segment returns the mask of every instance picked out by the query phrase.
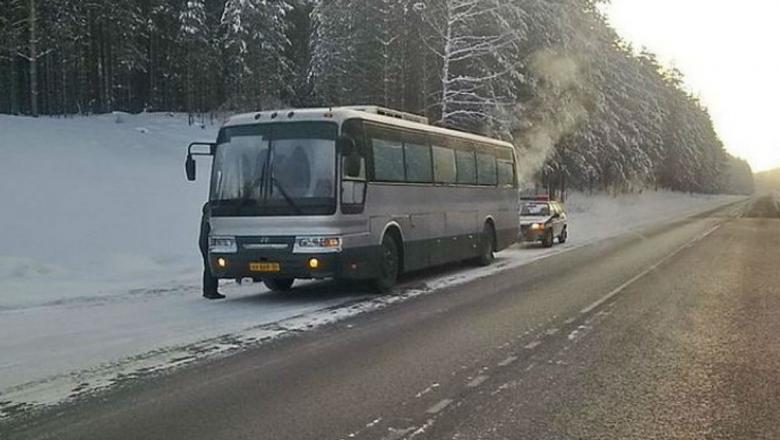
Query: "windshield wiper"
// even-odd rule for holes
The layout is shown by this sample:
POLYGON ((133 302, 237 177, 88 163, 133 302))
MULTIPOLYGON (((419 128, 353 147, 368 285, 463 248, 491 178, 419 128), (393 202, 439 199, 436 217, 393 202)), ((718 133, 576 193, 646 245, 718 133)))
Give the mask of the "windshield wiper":
POLYGON ((283 197, 293 209, 297 215, 302 215, 302 212, 299 206, 295 202, 293 198, 289 196, 289 195, 279 183, 277 179, 272 175, 270 179, 272 184, 277 188, 278 188, 283 197))
POLYGON ((263 189, 265 186, 265 179, 268 162, 266 156, 266 160, 263 164, 260 176, 254 180, 248 185, 244 186, 244 191, 245 195, 237 200, 235 215, 239 214, 242 208, 250 202, 254 202, 258 206, 261 200, 266 197, 263 193, 263 189), (258 186, 259 184, 260 198, 258 199, 252 199, 251 195, 254 188, 258 186))

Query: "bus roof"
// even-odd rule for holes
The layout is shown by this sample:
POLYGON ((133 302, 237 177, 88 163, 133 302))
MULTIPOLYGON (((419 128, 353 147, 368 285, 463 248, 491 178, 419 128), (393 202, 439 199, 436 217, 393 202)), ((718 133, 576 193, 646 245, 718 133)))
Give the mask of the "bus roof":
POLYGON ((456 130, 439 127, 423 123, 426 119, 425 117, 374 106, 349 106, 347 107, 315 108, 272 110, 234 115, 227 120, 224 126, 232 126, 274 122, 311 121, 334 121, 340 123, 348 119, 355 118, 391 125, 398 127, 423 131, 431 133, 457 137, 482 143, 486 143, 507 148, 515 148, 511 143, 456 130))

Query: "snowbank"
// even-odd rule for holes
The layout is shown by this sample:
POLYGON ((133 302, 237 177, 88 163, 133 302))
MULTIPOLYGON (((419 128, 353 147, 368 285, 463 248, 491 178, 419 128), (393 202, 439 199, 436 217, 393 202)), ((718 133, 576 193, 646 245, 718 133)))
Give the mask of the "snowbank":
MULTIPOLYGON (((194 277, 199 261, 196 243, 201 205, 207 196, 207 178, 191 184, 185 180, 183 167, 185 148, 192 140, 214 140, 217 127, 189 127, 184 116, 168 114, 134 114, 118 114, 64 119, 19 117, 0 115, 0 205, 3 209, 0 219, 0 309, 35 305, 81 297, 112 294, 146 286, 150 283, 170 283, 194 277)), ((201 176, 208 175, 208 161, 200 160, 199 165, 201 176)))

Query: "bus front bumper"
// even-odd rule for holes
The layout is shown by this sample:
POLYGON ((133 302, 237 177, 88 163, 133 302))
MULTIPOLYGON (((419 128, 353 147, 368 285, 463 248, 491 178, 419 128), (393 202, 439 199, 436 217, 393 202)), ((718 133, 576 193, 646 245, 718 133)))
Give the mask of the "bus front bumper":
POLYGON ((289 253, 279 254, 248 251, 230 254, 210 253, 209 258, 211 271, 214 276, 221 279, 234 279, 251 278, 256 280, 282 278, 317 279, 335 278, 342 279, 370 279, 376 276, 376 263, 379 253, 379 247, 346 250, 337 253, 305 254, 297 254, 289 253))

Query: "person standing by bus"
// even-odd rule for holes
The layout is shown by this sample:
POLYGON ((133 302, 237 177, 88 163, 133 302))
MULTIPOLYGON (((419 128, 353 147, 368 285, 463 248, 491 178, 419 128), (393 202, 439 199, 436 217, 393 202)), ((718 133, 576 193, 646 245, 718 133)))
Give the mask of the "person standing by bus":
POLYGON ((226 297, 218 291, 218 279, 213 276, 210 269, 208 258, 210 225, 210 211, 209 202, 203 205, 200 229, 199 243, 199 247, 202 255, 204 268, 203 273, 203 297, 207 299, 222 299, 226 297))

